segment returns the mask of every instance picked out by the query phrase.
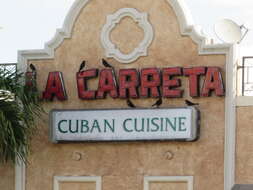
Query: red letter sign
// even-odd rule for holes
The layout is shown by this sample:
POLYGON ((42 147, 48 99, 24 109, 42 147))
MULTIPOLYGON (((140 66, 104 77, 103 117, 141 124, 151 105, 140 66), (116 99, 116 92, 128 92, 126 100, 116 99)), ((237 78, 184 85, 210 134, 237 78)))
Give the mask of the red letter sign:
POLYGON ((137 88, 139 84, 138 77, 138 71, 135 69, 121 69, 119 72, 119 97, 122 98, 138 98, 138 95, 137 88))
POLYGON ((207 71, 201 94, 201 95, 205 97, 210 96, 212 90, 213 91, 214 89, 216 96, 224 96, 224 89, 223 85, 222 76, 220 72, 218 67, 209 67, 207 71))
POLYGON ((182 69, 179 67, 175 67, 173 68, 167 68, 163 69, 163 97, 168 98, 175 98, 182 97, 183 90, 175 89, 173 88, 180 87, 181 85, 181 80, 179 79, 172 79, 171 80, 172 76, 178 76, 182 75, 182 69))
POLYGON ((87 81, 90 78, 96 77, 98 73, 98 70, 96 69, 89 69, 91 70, 87 70, 80 72, 79 71, 76 75, 77 81, 78 95, 80 99, 95 99, 96 91, 88 90, 87 81))
POLYGON ((160 78, 160 74, 158 69, 156 68, 149 68, 145 69, 142 69, 141 72, 141 91, 140 93, 142 97, 149 97, 149 90, 151 94, 151 97, 156 98, 160 97, 159 88, 159 87, 161 83, 160 78))
POLYGON ((43 93, 43 98, 47 100, 53 100, 53 99, 55 95, 57 99, 62 101, 67 99, 67 97, 64 84, 63 82, 62 73, 60 72, 50 72, 48 78, 46 88, 44 92, 43 93))
POLYGON ((190 96, 193 97, 199 97, 199 77, 200 75, 204 75, 206 70, 206 68, 204 67, 195 67, 193 68, 185 68, 183 71, 185 76, 189 76, 189 80, 190 96))
POLYGON ((101 98, 99 99, 105 98, 106 93, 109 93, 112 98, 117 98, 118 96, 117 90, 117 86, 113 73, 112 69, 103 69, 100 73, 98 89, 97 94, 97 98, 101 98))

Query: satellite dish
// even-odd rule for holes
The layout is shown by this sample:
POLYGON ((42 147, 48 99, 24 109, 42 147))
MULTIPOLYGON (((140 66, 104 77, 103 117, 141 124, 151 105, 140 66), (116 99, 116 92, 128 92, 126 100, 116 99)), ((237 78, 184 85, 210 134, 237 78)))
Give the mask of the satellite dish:
POLYGON ((228 19, 223 19, 216 23, 214 29, 216 34, 219 39, 226 43, 230 43, 232 44, 241 42, 241 41, 244 36, 242 33, 241 26, 240 26, 233 21, 228 19))

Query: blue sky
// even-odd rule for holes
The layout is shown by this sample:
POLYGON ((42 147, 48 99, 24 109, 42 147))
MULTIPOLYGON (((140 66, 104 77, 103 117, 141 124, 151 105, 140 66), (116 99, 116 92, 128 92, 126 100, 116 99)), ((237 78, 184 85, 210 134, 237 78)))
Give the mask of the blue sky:
MULTIPOLYGON (((56 29, 61 27, 65 17, 74 0, 5 0, 0 3, 0 63, 17 62, 17 50, 30 49, 40 49, 44 47, 44 43, 50 40, 54 35, 56 29)), ((246 25, 252 29, 244 40, 241 45, 245 50, 245 46, 250 51, 246 53, 248 55, 252 51, 252 56, 253 54, 253 0, 185 0, 191 12, 195 22, 195 24, 200 25, 208 36, 215 38, 213 27, 216 22, 223 18, 228 18, 234 20, 240 25, 246 23, 246 25)))

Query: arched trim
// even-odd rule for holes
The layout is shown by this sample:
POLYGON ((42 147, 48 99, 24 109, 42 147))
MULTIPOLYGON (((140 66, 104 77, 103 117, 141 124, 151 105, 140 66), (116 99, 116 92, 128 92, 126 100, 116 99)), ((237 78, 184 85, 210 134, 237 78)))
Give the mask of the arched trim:
MULTIPOLYGON (((74 24, 80 13, 82 9, 86 6, 88 2, 93 0, 76 0, 72 6, 69 12, 66 17, 62 28, 56 30, 54 37, 50 41, 45 44, 44 49, 34 50, 24 50, 18 51, 18 68, 22 70, 26 70, 26 66, 27 60, 52 59, 54 58, 54 53, 56 48, 60 46, 64 39, 71 38, 72 31, 74 24)), ((205 36, 200 27, 193 24, 192 16, 191 15, 183 0, 166 0, 170 6, 171 5, 177 16, 179 22, 181 34, 184 35, 190 36, 194 42, 198 44, 199 54, 225 54, 229 52, 230 44, 211 44, 209 39, 205 36)))

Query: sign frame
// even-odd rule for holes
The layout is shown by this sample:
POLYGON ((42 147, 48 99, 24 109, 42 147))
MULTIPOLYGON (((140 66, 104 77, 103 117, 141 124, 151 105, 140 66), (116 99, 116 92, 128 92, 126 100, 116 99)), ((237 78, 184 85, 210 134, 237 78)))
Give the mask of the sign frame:
POLYGON ((194 106, 189 106, 185 107, 180 107, 160 108, 135 108, 137 109, 123 108, 103 109, 52 109, 49 114, 49 133, 50 141, 54 143, 77 143, 108 142, 153 142, 158 141, 162 142, 166 141, 179 142, 194 142, 198 140, 200 136, 200 111, 194 106), (158 139, 160 138, 154 139, 126 139, 120 140, 122 139, 100 140, 57 140, 56 137, 56 130, 53 125, 54 121, 54 113, 59 112, 70 112, 91 111, 105 111, 130 110, 143 110, 141 111, 150 110, 168 110, 179 109, 189 109, 193 111, 192 118, 191 127, 193 135, 193 138, 188 138, 176 139, 178 138, 172 139, 158 139))

